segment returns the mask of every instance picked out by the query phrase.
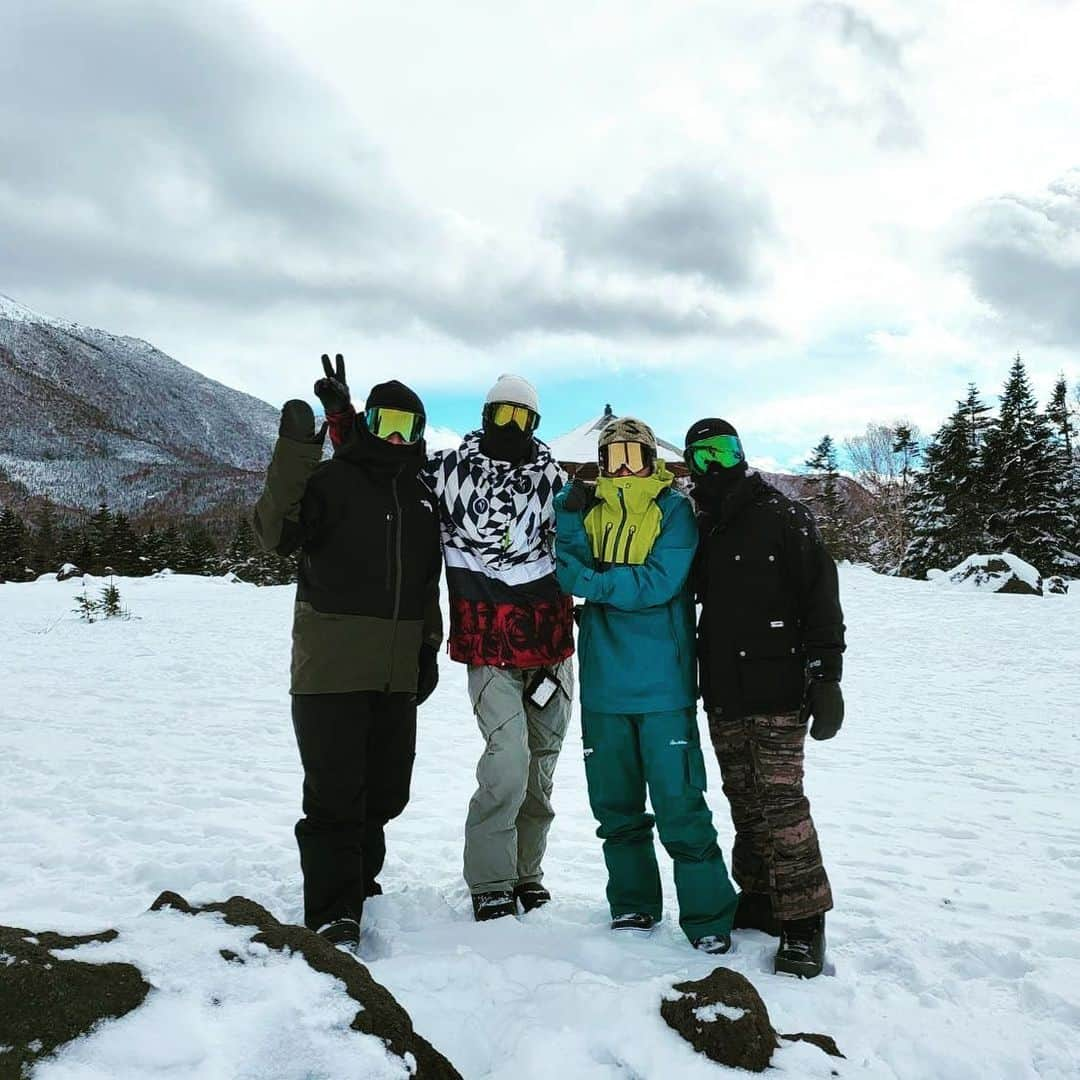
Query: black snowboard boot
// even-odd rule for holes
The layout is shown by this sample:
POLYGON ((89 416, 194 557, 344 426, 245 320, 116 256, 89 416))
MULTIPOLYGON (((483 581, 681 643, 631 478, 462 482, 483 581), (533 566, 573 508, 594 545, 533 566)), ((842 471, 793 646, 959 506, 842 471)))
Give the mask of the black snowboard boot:
POLYGON ((360 937, 360 923, 355 919, 348 917, 342 917, 320 927, 317 933, 335 946, 342 946, 354 950, 359 947, 360 937))
POLYGON ((538 882, 527 882, 515 886, 513 893, 516 900, 520 903, 525 914, 545 905, 551 901, 551 893, 538 882))
POLYGON ((651 933, 656 924, 656 920, 648 914, 636 913, 628 913, 614 917, 611 923, 611 930, 616 931, 628 931, 643 934, 651 933))
POLYGON ((749 929, 758 930, 774 937, 779 937, 781 933, 781 924, 773 912, 771 897, 767 894, 740 892, 738 896, 738 905, 732 926, 736 929, 749 929))
POLYGON ((789 974, 804 978, 814 978, 822 973, 825 954, 825 941, 824 914, 800 920, 784 922, 781 928, 780 943, 775 959, 774 969, 776 973, 789 974))
POLYGON ((513 892, 507 891, 497 891, 495 892, 477 893, 472 895, 472 900, 475 920, 479 922, 497 919, 518 914, 513 892))
POLYGON ((692 942, 693 948, 704 953, 712 955, 724 955, 731 951, 732 943, 730 934, 720 934, 716 935, 707 935, 692 942))

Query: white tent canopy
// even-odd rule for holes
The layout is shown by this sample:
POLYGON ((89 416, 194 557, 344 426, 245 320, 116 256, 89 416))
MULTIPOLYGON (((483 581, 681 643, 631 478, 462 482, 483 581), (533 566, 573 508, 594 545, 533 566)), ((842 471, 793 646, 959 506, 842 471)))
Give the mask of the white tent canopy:
MULTIPOLYGON (((560 462, 579 464, 596 462, 598 453, 598 441, 599 433, 616 415, 608 404, 604 413, 567 433, 552 440, 549 445, 556 460, 560 462)), ((682 451, 671 443, 658 437, 659 456, 664 460, 678 462, 682 461, 682 451)))

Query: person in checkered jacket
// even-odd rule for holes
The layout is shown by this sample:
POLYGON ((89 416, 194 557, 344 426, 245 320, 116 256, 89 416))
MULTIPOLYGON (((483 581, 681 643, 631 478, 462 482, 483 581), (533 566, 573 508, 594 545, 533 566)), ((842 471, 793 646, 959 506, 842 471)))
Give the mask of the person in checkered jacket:
MULTIPOLYGON (((573 603, 557 583, 554 555, 554 498, 567 479, 546 445, 535 436, 541 417, 536 389, 523 378, 504 374, 485 397, 481 428, 465 436, 459 448, 430 455, 422 476, 437 498, 450 607, 450 658, 466 665, 469 691, 484 746, 477 768, 478 787, 469 804, 465 829, 464 872, 478 922, 530 911, 550 901, 541 866, 553 813, 551 798, 555 770, 569 720, 574 682, 573 603)), ((344 413, 327 416, 331 434, 349 428, 351 417, 344 413)))

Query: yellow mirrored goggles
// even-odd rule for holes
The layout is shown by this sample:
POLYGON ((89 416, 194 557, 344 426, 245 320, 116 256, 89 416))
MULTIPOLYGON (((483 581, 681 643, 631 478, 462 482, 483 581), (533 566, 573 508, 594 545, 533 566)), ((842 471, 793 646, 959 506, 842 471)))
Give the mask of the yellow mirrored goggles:
POLYGON ((539 415, 526 407, 509 403, 495 403, 489 407, 489 414, 492 422, 499 427, 505 427, 512 423, 516 424, 524 433, 531 433, 535 428, 539 420, 539 415))
POLYGON ((615 476, 624 465, 631 473, 638 473, 651 466, 652 462, 651 448, 637 442, 620 441, 607 444, 600 448, 600 464, 606 473, 615 476))
POLYGON ((414 412, 382 407, 374 407, 366 410, 365 416, 368 428, 377 437, 387 439, 397 433, 405 443, 415 443, 423 434, 425 424, 423 415, 414 412))

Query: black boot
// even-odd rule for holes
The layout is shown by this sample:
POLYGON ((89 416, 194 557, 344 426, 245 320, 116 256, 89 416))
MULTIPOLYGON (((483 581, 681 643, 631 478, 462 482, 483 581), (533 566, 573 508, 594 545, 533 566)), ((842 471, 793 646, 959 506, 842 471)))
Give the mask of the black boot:
POLYGON ((692 942, 693 948, 710 955, 724 955, 731 951, 732 943, 730 934, 707 935, 692 942))
POLYGON ((780 944, 776 954, 774 968, 775 972, 793 975, 804 978, 812 978, 821 974, 825 955, 825 941, 824 914, 803 919, 783 923, 781 927, 780 944))
POLYGON ((498 891, 494 892, 472 894, 475 921, 488 921, 509 916, 515 916, 517 912, 516 904, 513 893, 509 891, 498 891))
POLYGON ((639 934, 648 934, 653 930, 657 921, 650 915, 642 913, 628 913, 613 917, 610 928, 614 931, 627 931, 639 934))
POLYGON ((740 892, 738 896, 738 905, 734 919, 733 928, 758 930, 774 937, 779 937, 781 933, 781 925, 773 912, 771 897, 767 894, 740 892))
POLYGON ((354 950, 359 946, 360 936, 360 922, 353 918, 343 917, 326 924, 319 928, 318 934, 334 945, 341 946, 354 950))
POLYGON ((516 900, 520 902, 524 913, 529 913, 534 910, 545 905, 551 901, 551 893, 538 882, 527 882, 515 886, 513 893, 516 900))

